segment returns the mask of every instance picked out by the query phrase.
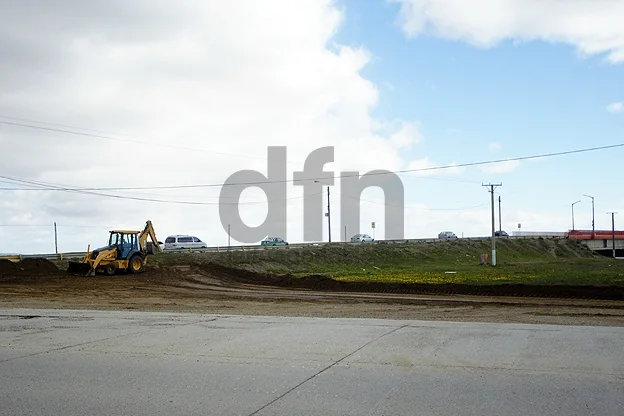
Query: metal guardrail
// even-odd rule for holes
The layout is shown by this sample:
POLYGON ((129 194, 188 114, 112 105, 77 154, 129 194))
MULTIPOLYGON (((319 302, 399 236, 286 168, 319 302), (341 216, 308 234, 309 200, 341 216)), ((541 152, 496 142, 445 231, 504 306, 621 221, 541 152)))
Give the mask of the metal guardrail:
MULTIPOLYGON (((290 244, 286 246, 272 246, 252 245, 230 246, 216 246, 199 249, 183 249, 165 250, 164 253, 195 253, 218 252, 245 251, 274 250, 272 249, 289 249, 310 248, 328 246, 374 244, 402 244, 425 243, 439 243, 447 241, 454 241, 467 240, 476 241, 483 240, 488 241, 492 238, 489 236, 485 237, 467 237, 455 239, 442 239, 436 238, 414 239, 388 240, 377 240, 371 243, 334 242, 298 243, 290 244)), ((87 252, 64 252, 66 253, 40 254, 26 254, 20 255, 0 256, 0 259, 6 259, 16 261, 29 258, 41 258, 49 260, 62 260, 72 258, 81 258, 85 256, 87 252)), ((509 236, 507 237, 496 237, 502 239, 537 239, 541 238, 552 239, 566 239, 566 237, 558 236, 509 236)))
POLYGON ((0 259, 4 259, 16 261, 20 261, 27 258, 55 260, 61 260, 69 258, 80 258, 85 256, 86 252, 66 252, 68 253, 48 254, 25 254, 5 256, 0 256, 0 259))

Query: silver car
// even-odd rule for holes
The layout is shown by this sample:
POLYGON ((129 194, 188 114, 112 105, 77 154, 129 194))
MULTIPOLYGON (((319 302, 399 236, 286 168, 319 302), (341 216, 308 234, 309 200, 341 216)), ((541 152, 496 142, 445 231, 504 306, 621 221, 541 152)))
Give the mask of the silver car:
POLYGON ((356 234, 351 238, 351 242, 354 243, 372 242, 375 240, 367 234, 356 234))
POLYGON ((457 239, 458 237, 453 232, 449 231, 443 231, 439 233, 438 238, 441 239, 457 239))

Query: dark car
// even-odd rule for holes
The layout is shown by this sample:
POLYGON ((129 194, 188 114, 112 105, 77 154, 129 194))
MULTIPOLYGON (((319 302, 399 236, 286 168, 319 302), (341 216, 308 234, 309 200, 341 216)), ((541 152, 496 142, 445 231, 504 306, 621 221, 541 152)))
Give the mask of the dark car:
POLYGON ((504 231, 495 231, 495 236, 498 237, 509 237, 508 233, 507 233, 504 231))
POLYGON ((277 237, 267 237, 267 238, 262 241, 261 240, 261 245, 264 246, 288 246, 289 244, 281 238, 277 237))

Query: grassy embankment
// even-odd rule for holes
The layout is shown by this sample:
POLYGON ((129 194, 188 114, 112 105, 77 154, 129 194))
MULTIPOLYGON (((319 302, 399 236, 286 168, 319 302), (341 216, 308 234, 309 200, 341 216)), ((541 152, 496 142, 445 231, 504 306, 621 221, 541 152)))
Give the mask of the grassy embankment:
POLYGON ((584 246, 574 241, 545 239, 497 240, 497 267, 480 265, 481 253, 491 253, 489 241, 459 240, 455 241, 445 241, 433 243, 383 244, 352 246, 330 246, 313 248, 270 249, 257 251, 218 253, 161 254, 150 259, 150 265, 170 265, 196 263, 212 261, 223 265, 266 273, 303 275, 322 274, 343 281, 359 281, 397 283, 450 283, 483 284, 524 283, 534 284, 605 285, 624 285, 624 261, 611 259, 596 255, 584 246))

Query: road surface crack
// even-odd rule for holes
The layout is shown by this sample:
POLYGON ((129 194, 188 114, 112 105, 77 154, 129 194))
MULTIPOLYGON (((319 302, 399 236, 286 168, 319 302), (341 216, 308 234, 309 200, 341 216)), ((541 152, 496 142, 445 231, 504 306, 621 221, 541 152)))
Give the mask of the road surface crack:
POLYGON ((277 397, 253 412, 248 415, 252 416, 257 414, 283 398, 303 385, 335 366, 346 359, 352 356, 371 344, 404 328, 410 326, 410 324, 406 324, 393 329, 371 340, 348 354, 337 360, 301 382, 296 385, 277 397))

